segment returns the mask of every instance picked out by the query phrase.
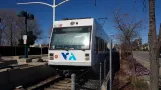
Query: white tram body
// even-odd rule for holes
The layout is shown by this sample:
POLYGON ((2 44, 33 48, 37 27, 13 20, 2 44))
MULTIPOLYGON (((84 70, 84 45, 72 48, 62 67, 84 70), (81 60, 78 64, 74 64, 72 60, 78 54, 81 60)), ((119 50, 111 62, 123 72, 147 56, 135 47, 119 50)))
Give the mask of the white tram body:
POLYGON ((65 67, 62 69, 67 69, 67 67, 73 67, 71 68, 82 67, 91 67, 97 64, 98 64, 104 60, 104 57, 101 58, 101 56, 105 54, 107 51, 107 45, 109 42, 110 41, 108 36, 104 30, 102 28, 97 22, 94 18, 85 18, 83 19, 73 19, 67 20, 55 21, 54 26, 55 26, 53 30, 52 31, 50 40, 49 51, 48 58, 49 56, 48 65, 57 67, 58 68, 65 67))

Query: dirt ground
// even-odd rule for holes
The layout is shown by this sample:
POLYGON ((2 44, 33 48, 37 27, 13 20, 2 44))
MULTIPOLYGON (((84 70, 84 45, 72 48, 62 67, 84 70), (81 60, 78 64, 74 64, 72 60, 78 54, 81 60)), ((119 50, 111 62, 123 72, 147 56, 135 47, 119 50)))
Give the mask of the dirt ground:
POLYGON ((135 83, 132 79, 133 76, 134 78, 134 74, 132 72, 132 64, 130 60, 120 60, 120 71, 115 74, 115 76, 113 84, 113 90, 148 90, 148 87, 146 82, 144 82, 144 79, 140 76, 144 75, 148 75, 149 73, 149 71, 145 68, 139 64, 137 63, 135 63, 136 68, 135 70, 135 74, 136 76, 135 83))

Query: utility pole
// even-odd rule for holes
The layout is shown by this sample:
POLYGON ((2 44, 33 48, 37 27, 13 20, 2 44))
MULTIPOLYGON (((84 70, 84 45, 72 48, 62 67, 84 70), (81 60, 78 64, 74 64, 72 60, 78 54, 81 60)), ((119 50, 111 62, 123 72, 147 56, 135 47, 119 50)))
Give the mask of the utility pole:
POLYGON ((54 29, 55 16, 55 12, 56 14, 55 8, 68 1, 70 0, 65 0, 56 5, 55 1, 56 3, 56 0, 53 0, 53 4, 52 5, 47 3, 41 2, 33 2, 19 3, 16 4, 42 4, 53 8, 53 27, 54 29))
POLYGON ((94 4, 96 7, 96 0, 94 0, 94 4))
POLYGON ((110 41, 110 90, 112 90, 112 38, 110 41))
MULTIPOLYGON (((56 9, 55 8, 68 1, 70 0, 65 0, 56 5, 55 1, 56 3, 56 0, 53 0, 53 4, 52 5, 47 3, 41 2, 33 2, 19 3, 16 4, 42 4, 53 8, 53 25, 52 23, 53 27, 51 28, 54 28, 55 16, 56 18, 55 14, 56 16, 55 12, 56 14, 56 9)), ((50 48, 50 43, 49 46, 50 48)), ((53 31, 53 30, 52 29, 52 31, 53 31)), ((51 39, 50 38, 50 40, 51 40, 51 39)))
MULTIPOLYGON (((52 5, 47 3, 41 2, 33 2, 19 3, 16 4, 42 4, 53 8, 53 27, 54 29, 54 24, 56 15, 55 14, 56 12, 55 8, 66 2, 71 1, 69 0, 65 0, 56 5, 56 0, 53 0, 53 4, 52 5)), ((94 0, 94 4, 96 7, 96 0, 94 0)))

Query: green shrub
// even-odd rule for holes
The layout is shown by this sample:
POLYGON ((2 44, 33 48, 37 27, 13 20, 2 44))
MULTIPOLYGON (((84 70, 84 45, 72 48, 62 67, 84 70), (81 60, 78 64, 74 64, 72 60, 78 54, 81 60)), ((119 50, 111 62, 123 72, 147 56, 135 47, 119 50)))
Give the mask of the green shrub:
POLYGON ((136 89, 140 89, 147 90, 148 88, 148 84, 142 79, 136 79, 136 81, 132 83, 135 87, 136 89))

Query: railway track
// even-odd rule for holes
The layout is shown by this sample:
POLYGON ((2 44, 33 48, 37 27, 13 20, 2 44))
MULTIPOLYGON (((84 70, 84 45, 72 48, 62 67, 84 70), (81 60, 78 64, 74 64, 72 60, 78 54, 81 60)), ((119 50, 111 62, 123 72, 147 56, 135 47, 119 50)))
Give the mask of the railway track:
POLYGON ((43 89, 46 90, 71 90, 71 79, 69 78, 65 78, 65 79, 58 82, 52 85, 50 85, 50 87, 43 89))
MULTIPOLYGON (((66 74, 63 76, 58 76, 60 75, 53 76, 40 82, 29 87, 26 87, 23 89, 28 90, 71 90, 72 86, 71 78, 69 77, 67 78, 66 76, 65 78, 66 74)), ((100 81, 98 80, 94 80, 85 78, 85 76, 80 77, 82 78, 76 79, 77 84, 76 82, 76 84, 77 90, 98 90, 100 87, 100 81)), ((20 90, 22 89, 17 89, 20 90)), ((70 75, 67 75, 68 76, 70 75)), ((108 75, 107 76, 108 78, 108 75)))
POLYGON ((57 75, 58 76, 54 76, 49 78, 34 85, 25 89, 26 90, 71 90, 71 78, 67 78, 57 75))

